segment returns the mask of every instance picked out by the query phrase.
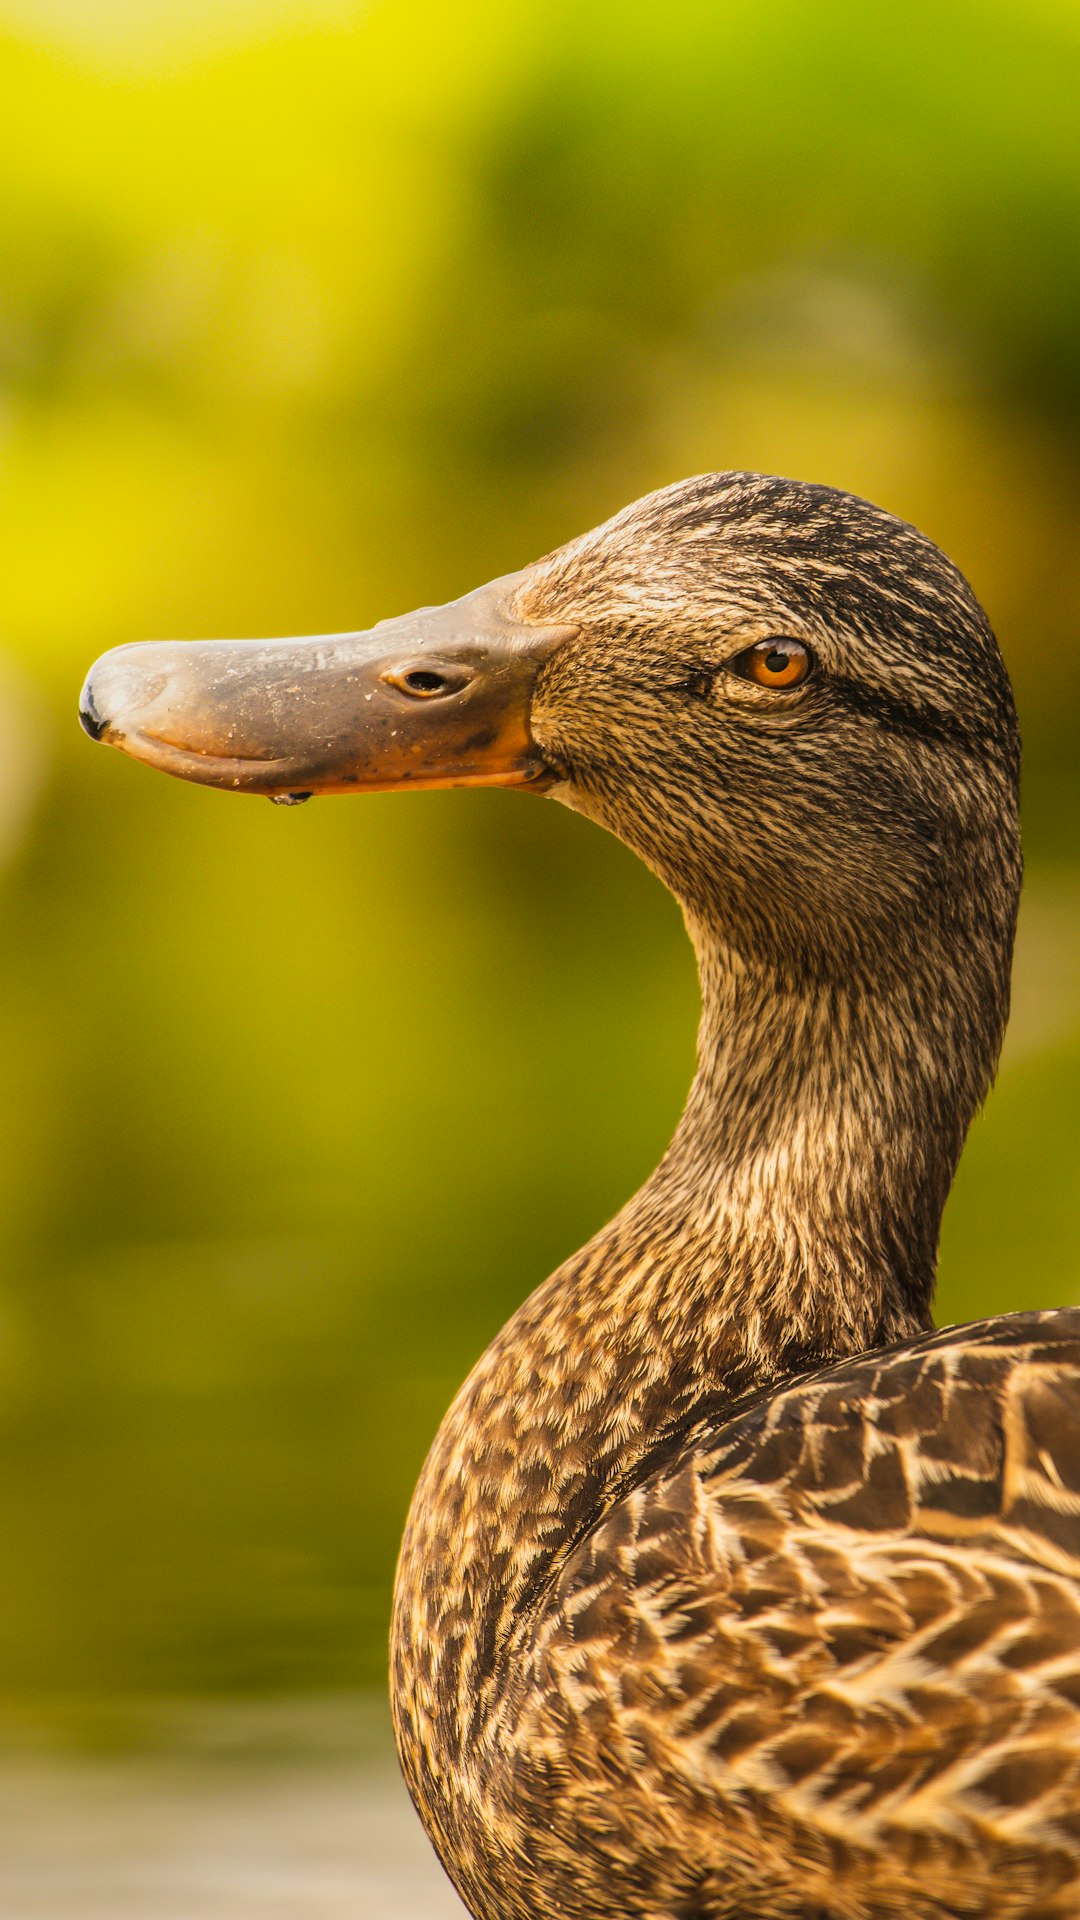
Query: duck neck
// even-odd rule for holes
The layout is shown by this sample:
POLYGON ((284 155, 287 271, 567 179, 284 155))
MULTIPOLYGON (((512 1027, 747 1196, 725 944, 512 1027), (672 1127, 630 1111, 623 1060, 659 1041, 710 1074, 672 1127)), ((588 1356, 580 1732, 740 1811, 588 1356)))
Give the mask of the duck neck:
POLYGON ((693 928, 703 993, 697 1071, 677 1130, 662 1163, 625 1212, 655 1242, 661 1218, 679 1229, 668 1258, 716 1312, 721 1347, 766 1381, 808 1363, 856 1353, 929 1327, 940 1221, 969 1115, 958 1112, 964 1077, 955 1072, 956 1035, 949 1030, 949 1010, 920 989, 919 972, 906 958, 866 979, 854 967, 793 973, 746 960, 706 930, 693 928))
POLYGON ((928 1325, 937 1228, 954 1158, 946 1146, 939 1165, 929 1150, 926 1090, 898 1035, 909 1030, 904 1013, 852 988, 782 981, 739 961, 715 941, 698 938, 703 998, 698 1069, 682 1120, 660 1167, 617 1217, 527 1300, 484 1354, 443 1423, 417 1487, 399 1568, 394 1635, 399 1740, 407 1775, 438 1845, 440 1752, 450 1774, 463 1740, 473 1740, 515 1629, 564 1557, 614 1498, 700 1423, 717 1420, 747 1393, 808 1366, 914 1333, 928 1325))

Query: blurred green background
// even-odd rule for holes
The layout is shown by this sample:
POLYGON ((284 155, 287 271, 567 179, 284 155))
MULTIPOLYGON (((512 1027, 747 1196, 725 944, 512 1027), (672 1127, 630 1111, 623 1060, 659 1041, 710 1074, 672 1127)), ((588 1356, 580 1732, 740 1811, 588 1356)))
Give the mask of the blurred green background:
POLYGON ((692 964, 675 907, 623 849, 554 805, 487 793, 339 800, 289 812, 168 781, 88 745, 73 718, 84 668, 106 646, 136 638, 335 630, 456 595, 551 548, 650 488, 700 469, 753 466, 861 491, 928 529, 968 571, 1001 636, 1022 706, 1029 871, 1014 1024, 997 1093, 973 1135, 946 1224, 940 1318, 1080 1299, 1080 856, 1074 826, 1080 801, 1080 10, 1065 0, 917 0, 900 10, 804 0, 538 0, 336 5, 0 0, 0 1543, 0 1693, 30 1716, 155 1695, 381 1685, 392 1564, 412 1482, 442 1409, 500 1320, 647 1173, 671 1130, 690 1074, 697 1004, 692 964))

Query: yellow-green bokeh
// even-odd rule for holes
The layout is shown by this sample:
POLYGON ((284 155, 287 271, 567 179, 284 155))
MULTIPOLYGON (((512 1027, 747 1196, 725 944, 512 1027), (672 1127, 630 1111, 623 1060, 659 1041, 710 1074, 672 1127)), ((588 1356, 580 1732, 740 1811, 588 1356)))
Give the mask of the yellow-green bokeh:
POLYGON ((649 488, 702 468, 741 466, 793 473, 862 491, 924 526, 965 566, 1004 640, 1026 729, 1029 878, 1016 1022, 998 1092, 973 1137, 946 1225, 943 1318, 1080 1298, 1080 852, 1076 844, 1080 718, 1080 12, 1053 0, 936 0, 889 11, 837 0, 626 0, 229 6, 0 2, 0 1540, 0 1692, 26 1700, 378 1681, 394 1552, 412 1479, 442 1409, 486 1339, 526 1291, 643 1178, 671 1129, 690 1070, 697 1004, 677 910, 623 850, 562 810, 514 795, 455 794, 331 802, 289 813, 162 780, 82 739, 73 718, 82 672, 104 646, 140 637, 334 630, 457 594, 550 548, 649 488))

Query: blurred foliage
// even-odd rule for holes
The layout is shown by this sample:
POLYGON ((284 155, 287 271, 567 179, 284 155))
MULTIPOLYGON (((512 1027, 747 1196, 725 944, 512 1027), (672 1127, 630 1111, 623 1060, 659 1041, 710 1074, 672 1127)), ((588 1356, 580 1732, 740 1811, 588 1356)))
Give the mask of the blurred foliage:
POLYGON ((559 809, 507 794, 385 797, 284 812, 158 779, 81 739, 72 712, 84 668, 103 646, 143 636, 336 630, 455 595, 556 545, 650 487, 706 467, 792 472, 861 491, 928 528, 970 573, 1004 640, 1026 727, 1029 872, 1014 1031, 997 1095, 975 1131, 946 1224, 942 1318, 1080 1297, 1075 1145, 1080 1117, 1080 881, 1076 861, 1080 460, 1080 13, 1053 0, 921 0, 893 12, 838 0, 672 0, 672 5, 406 0, 368 7, 0 0, 0 929, 0 1539, 0 1687, 11 1696, 327 1686, 380 1679, 392 1562, 413 1476, 443 1408, 484 1342, 532 1284, 622 1201, 662 1150, 690 1074, 697 994, 677 911, 623 849, 559 809))

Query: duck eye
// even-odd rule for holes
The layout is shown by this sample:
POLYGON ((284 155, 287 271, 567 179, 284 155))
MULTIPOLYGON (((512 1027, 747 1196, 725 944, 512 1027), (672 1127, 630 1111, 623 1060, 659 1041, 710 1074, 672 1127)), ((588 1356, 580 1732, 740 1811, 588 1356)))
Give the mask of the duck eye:
POLYGON ((774 636, 761 641, 734 657, 729 663, 730 670, 762 687, 786 689, 799 685, 809 676, 813 665, 813 657, 807 647, 798 640, 782 636, 774 636))

